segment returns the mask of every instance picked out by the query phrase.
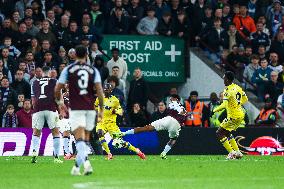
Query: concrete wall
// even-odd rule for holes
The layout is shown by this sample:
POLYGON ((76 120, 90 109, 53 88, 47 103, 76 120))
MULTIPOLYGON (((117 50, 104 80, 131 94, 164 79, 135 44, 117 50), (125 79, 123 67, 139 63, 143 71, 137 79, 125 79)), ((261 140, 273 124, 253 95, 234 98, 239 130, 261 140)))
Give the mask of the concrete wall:
MULTIPOLYGON (((191 76, 184 85, 182 85, 179 89, 179 94, 183 97, 187 98, 189 95, 190 91, 195 90, 199 92, 199 97, 207 97, 209 96, 211 92, 215 92, 218 94, 223 91, 224 87, 223 79, 215 72, 205 63, 192 52, 190 56, 190 76, 191 76)), ((250 102, 245 105, 245 107, 248 111, 249 116, 250 120, 250 123, 253 123, 253 121, 257 116, 259 114, 259 110, 251 103, 250 102)))

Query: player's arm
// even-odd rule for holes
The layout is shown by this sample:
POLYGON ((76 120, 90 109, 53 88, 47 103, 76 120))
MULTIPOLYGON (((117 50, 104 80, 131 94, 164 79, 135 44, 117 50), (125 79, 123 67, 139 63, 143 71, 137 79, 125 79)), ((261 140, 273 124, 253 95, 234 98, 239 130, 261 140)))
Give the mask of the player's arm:
POLYGON ((114 105, 113 113, 121 116, 123 115, 123 111, 120 104, 118 99, 116 97, 115 103, 114 101, 115 107, 114 105))
POLYGON ((94 81, 95 87, 94 85, 95 89, 94 89, 96 92, 99 103, 98 101, 98 104, 99 109, 98 114, 98 121, 100 121, 103 117, 103 113, 104 99, 103 88, 102 90, 101 79, 100 74, 96 68, 95 69, 95 74, 94 81))
POLYGON ((65 85, 65 84, 67 81, 68 76, 68 72, 67 68, 64 68, 61 74, 60 75, 60 76, 54 90, 55 100, 58 105, 64 105, 64 103, 62 95, 62 89, 64 89, 65 85))
POLYGON ((36 98, 35 100, 34 92, 33 87, 34 89, 34 83, 35 83, 34 81, 31 87, 31 98, 33 110, 35 108, 36 98))
POLYGON ((228 91, 225 90, 223 94, 224 94, 223 100, 222 104, 217 107, 213 110, 214 113, 224 109, 228 106, 228 101, 230 94, 229 95, 228 91))
POLYGON ((243 105, 244 104, 248 101, 248 98, 245 92, 242 92, 241 104, 243 105))

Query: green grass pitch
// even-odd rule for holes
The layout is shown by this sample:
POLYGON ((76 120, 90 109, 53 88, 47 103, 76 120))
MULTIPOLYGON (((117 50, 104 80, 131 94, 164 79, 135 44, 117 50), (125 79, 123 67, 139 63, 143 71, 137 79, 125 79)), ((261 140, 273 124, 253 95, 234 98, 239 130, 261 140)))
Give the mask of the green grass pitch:
POLYGON ((52 157, 39 157, 37 164, 30 164, 30 157, 0 157, 0 189, 43 189, 47 188, 56 189, 155 189, 204 189, 208 188, 217 189, 277 189, 284 188, 284 158, 280 156, 246 156, 241 160, 226 161, 224 156, 168 156, 168 160, 162 160, 157 156, 147 156, 147 160, 143 161, 136 156, 120 156, 115 156, 115 160, 109 161, 105 160, 103 156, 91 156, 90 159, 94 169, 94 174, 87 176, 79 176, 75 177, 70 175, 70 171, 74 161, 66 161, 62 164, 54 164, 52 157))

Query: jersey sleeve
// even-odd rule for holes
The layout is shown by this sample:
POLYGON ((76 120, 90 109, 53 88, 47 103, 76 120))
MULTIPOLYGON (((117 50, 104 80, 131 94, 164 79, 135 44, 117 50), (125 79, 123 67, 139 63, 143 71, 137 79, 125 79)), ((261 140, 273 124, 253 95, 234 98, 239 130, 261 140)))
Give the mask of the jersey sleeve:
POLYGON ((58 78, 58 83, 64 84, 67 83, 68 77, 68 67, 65 67, 61 73, 59 79, 58 78))
POLYGON ((226 88, 225 90, 224 88, 223 95, 223 100, 228 100, 231 95, 229 90, 226 88))
POLYGON ((98 110, 98 106, 99 102, 98 98, 96 98, 94 105, 95 110, 98 110))
POLYGON ((101 77, 99 71, 95 68, 94 67, 95 72, 94 73, 94 81, 92 82, 97 83, 101 83, 101 77))
POLYGON ((248 98, 245 92, 243 90, 242 93, 241 92, 242 95, 241 102, 242 106, 244 104, 248 101, 248 98))

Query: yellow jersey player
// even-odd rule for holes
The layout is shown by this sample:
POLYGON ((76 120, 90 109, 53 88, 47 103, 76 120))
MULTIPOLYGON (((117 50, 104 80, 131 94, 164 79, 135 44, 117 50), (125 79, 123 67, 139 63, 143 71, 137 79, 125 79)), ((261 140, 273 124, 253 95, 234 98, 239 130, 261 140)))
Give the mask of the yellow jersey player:
POLYGON ((222 104, 214 109, 213 112, 216 112, 226 108, 227 112, 227 117, 228 118, 224 119, 216 133, 217 137, 229 153, 226 159, 235 159, 235 158, 239 159, 243 157, 243 155, 240 151, 236 142, 231 132, 236 130, 240 126, 244 119, 245 115, 243 108, 243 104, 247 102, 248 99, 244 91, 237 84, 233 83, 234 75, 232 71, 227 71, 224 76, 224 83, 226 87, 223 92, 224 96, 222 104))
MULTIPOLYGON (((123 111, 120 105, 119 101, 115 96, 111 95, 112 89, 113 91, 113 87, 111 84, 107 83, 104 86, 104 95, 105 93, 104 102, 104 116, 102 120, 97 124, 96 131, 98 135, 99 139, 100 142, 104 149, 107 154, 107 159, 110 160, 114 157, 111 153, 107 143, 104 136, 107 132, 111 135, 112 138, 116 138, 116 135, 120 135, 121 132, 116 122, 117 115, 122 115, 123 111)), ((131 151, 135 152, 141 159, 145 159, 145 155, 139 149, 134 147, 130 143, 125 141, 122 139, 117 139, 120 143, 119 147, 126 148, 131 151)), ((95 108, 97 109, 99 103, 98 98, 95 102, 95 108)))

